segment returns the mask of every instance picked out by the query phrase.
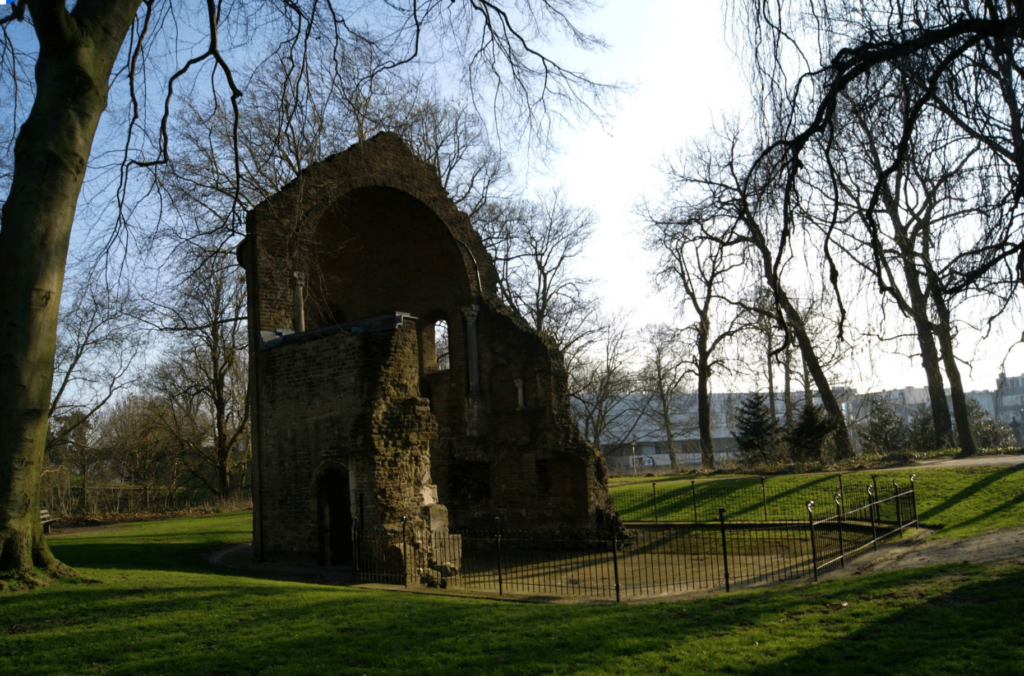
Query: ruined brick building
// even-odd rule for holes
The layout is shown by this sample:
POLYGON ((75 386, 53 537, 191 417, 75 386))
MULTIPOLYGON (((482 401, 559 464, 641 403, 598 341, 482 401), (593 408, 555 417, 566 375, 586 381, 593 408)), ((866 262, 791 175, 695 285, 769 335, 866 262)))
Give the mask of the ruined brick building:
POLYGON ((591 531, 602 526, 610 507, 603 459, 582 437, 571 415, 562 360, 550 339, 535 332, 496 299, 496 269, 469 221, 450 201, 432 167, 415 157, 397 135, 383 133, 319 163, 247 215, 247 235, 237 254, 247 274, 253 447, 254 553, 259 560, 302 558, 338 563, 351 559, 351 519, 358 517, 362 526, 401 531, 403 516, 416 544, 417 560, 404 562, 406 572, 429 564, 430 536, 450 528, 501 527, 558 531, 591 531), (439 357, 434 332, 446 326, 450 353, 439 357))

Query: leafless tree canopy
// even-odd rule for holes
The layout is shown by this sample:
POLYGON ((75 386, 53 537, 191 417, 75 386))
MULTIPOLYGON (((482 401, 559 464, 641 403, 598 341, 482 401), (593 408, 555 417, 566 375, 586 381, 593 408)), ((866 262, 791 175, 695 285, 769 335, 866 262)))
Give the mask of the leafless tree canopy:
MULTIPOLYGON (((786 0, 782 2, 760 1, 730 5, 763 105, 763 144, 756 163, 765 173, 777 176, 784 242, 802 224, 808 211, 826 222, 825 250, 834 283, 840 267, 831 256, 832 234, 843 217, 836 203, 843 179, 843 107, 849 100, 884 117, 893 135, 868 200, 870 212, 881 202, 884 184, 909 160, 916 141, 937 127, 949 127, 958 133, 954 148, 971 154, 967 170, 972 186, 970 201, 962 206, 974 214, 971 223, 958 227, 964 242, 956 263, 947 269, 946 287, 964 289, 995 276, 1015 288, 1024 270, 1019 212, 1024 164, 1024 130, 1021 113, 1021 3, 978 0, 823 0, 786 0), (825 184, 808 176, 828 176, 825 184)), ((876 249, 881 247, 876 224, 869 223, 868 235, 876 249)))

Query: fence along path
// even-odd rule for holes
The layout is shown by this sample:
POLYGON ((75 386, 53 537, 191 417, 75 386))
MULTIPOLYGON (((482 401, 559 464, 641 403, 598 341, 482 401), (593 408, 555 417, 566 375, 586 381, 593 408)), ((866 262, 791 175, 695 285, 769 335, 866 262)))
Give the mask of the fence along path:
MULTIPOLYGON (((689 503, 681 493, 663 492, 661 498, 650 496, 642 509, 635 502, 622 511, 651 514, 650 522, 635 520, 620 528, 610 527, 606 537, 558 538, 525 531, 493 530, 467 530, 435 535, 432 546, 439 582, 443 587, 536 595, 605 597, 618 600, 706 589, 731 589, 732 585, 813 577, 845 565, 847 560, 917 524, 914 476, 905 487, 874 483, 861 489, 825 494, 826 484, 801 496, 787 491, 770 497, 760 482, 728 492, 722 485, 704 493, 692 485, 689 503), (695 514, 693 520, 654 521, 658 504, 665 515, 695 514)), ((356 574, 359 580, 409 585, 421 583, 416 574, 388 562, 384 552, 411 547, 404 533, 355 528, 356 574)))

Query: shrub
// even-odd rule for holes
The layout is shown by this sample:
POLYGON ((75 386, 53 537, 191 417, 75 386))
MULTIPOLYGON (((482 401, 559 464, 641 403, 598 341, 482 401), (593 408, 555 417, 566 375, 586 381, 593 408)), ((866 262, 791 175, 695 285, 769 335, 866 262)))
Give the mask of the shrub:
POLYGON ((917 406, 913 411, 908 426, 908 432, 907 447, 911 450, 917 452, 926 452, 935 449, 935 429, 930 408, 926 406, 917 406))
POLYGON ((1007 447, 1016 447, 1017 443, 1009 427, 1000 421, 992 419, 987 412, 975 398, 967 400, 968 416, 976 444, 980 448, 1007 447))

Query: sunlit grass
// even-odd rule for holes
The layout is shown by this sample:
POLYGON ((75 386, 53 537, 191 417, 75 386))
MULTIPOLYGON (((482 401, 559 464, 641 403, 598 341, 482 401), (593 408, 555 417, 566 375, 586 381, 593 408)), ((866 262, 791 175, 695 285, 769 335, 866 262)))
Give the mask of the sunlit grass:
MULTIPOLYGON (((963 467, 917 470, 916 482, 919 519, 923 525, 942 526, 939 537, 965 537, 984 533, 997 528, 1024 527, 1024 469, 1012 467, 963 467)), ((694 501, 701 507, 700 520, 714 518, 718 505, 725 506, 730 519, 761 519, 766 502, 770 518, 798 520, 807 519, 806 500, 815 499, 819 509, 831 509, 833 496, 840 491, 838 475, 815 474, 766 477, 766 500, 762 500, 759 477, 749 477, 712 481, 673 481, 657 483, 659 518, 663 521, 692 521, 694 501)), ((848 499, 866 499, 866 486, 876 484, 880 495, 889 495, 895 478, 904 491, 909 485, 910 470, 844 473, 842 491, 848 499)), ((611 491, 618 513, 626 520, 649 520, 653 518, 652 487, 648 484, 629 486, 612 486, 611 491)))
POLYGON ((234 675, 333 674, 698 674, 702 673, 783 674, 1019 675, 1024 659, 1024 594, 1024 567, 948 566, 834 580, 817 585, 725 594, 691 600, 641 605, 540 605, 319 586, 244 577, 205 564, 201 553, 249 539, 249 513, 126 525, 111 533, 52 539, 55 553, 104 584, 61 584, 34 591, 12 593, 0 598, 0 673, 25 675, 96 674, 234 675))

